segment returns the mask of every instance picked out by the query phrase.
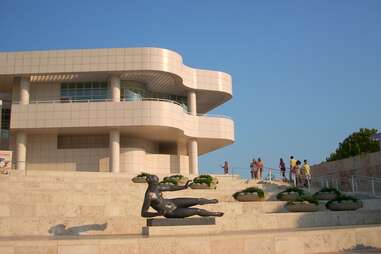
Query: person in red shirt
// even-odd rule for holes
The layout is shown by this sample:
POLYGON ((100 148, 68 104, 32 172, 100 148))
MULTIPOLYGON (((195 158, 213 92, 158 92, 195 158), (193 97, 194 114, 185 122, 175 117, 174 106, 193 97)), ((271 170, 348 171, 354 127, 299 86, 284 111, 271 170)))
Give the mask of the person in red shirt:
POLYGON ((257 178, 261 180, 262 180, 262 176, 264 164, 262 160, 260 159, 262 158, 258 158, 257 163, 257 178))

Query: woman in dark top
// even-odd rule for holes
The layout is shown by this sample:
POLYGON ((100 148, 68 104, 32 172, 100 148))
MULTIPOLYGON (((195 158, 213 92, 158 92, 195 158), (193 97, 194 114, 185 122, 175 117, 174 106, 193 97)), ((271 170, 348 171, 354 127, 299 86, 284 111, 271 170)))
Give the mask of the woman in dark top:
POLYGON ((286 167, 284 162, 282 158, 280 158, 279 166, 281 173, 283 182, 284 181, 286 180, 285 171, 286 173, 286 167))

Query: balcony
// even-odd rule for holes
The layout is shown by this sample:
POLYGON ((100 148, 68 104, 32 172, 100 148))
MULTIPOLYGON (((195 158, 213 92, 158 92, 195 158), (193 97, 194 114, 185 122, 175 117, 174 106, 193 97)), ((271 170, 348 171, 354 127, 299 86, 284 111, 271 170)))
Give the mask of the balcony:
MULTIPOLYGON (((170 100, 146 98, 138 101, 128 101, 114 102, 107 100, 93 101, 35 101, 28 105, 12 104, 11 130, 15 130, 22 129, 26 131, 34 131, 43 132, 49 130, 53 130, 61 132, 66 130, 75 131, 89 131, 89 128, 102 130, 103 129, 117 128, 124 132, 128 132, 132 129, 137 130, 149 127, 153 130, 168 129, 176 129, 175 133, 182 133, 183 136, 204 139, 222 139, 229 143, 234 142, 234 124, 231 118, 223 116, 201 115, 193 116, 186 112, 180 103, 170 100)), ((145 132, 147 136, 160 135, 160 133, 145 132)))

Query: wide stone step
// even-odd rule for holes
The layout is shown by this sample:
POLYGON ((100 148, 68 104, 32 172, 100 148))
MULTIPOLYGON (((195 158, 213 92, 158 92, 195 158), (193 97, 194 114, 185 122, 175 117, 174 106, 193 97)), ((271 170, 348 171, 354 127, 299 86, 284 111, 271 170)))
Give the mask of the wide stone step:
POLYGON ((275 213, 265 214, 245 215, 218 221, 218 225, 222 225, 222 231, 247 230, 255 229, 259 230, 280 229, 300 228, 309 227, 320 227, 341 226, 358 225, 381 224, 381 210, 359 210, 357 211, 339 211, 341 212, 324 211, 305 213, 275 213))
MULTIPOLYGON (((356 211, 336 212, 325 211, 309 213, 246 213, 238 215, 232 212, 227 211, 223 217, 217 219, 217 227, 222 231, 257 230, 282 229, 313 227, 342 226, 351 225, 362 225, 377 224, 381 223, 381 210, 360 210, 356 211)), ((101 225, 107 222, 107 227, 103 230, 85 230, 83 234, 93 235, 104 234, 137 234, 141 233, 141 229, 145 224, 145 219, 140 217, 138 212, 125 216, 121 216, 83 215, 74 217, 48 216, 35 217, 31 216, 11 217, 6 217, 0 218, 0 236, 25 235, 49 235, 49 229, 58 225, 63 224, 68 228, 73 228, 81 227, 88 228, 89 225, 101 225)))
POLYGON ((85 253, 112 254, 117 253, 139 253, 143 254, 156 253, 164 254, 175 253, 196 253, 223 254, 227 253, 244 254, 262 253, 277 254, 295 254, 308 253, 312 254, 323 253, 332 253, 353 249, 360 246, 371 248, 381 248, 381 226, 350 226, 348 227, 316 228, 307 228, 295 230, 279 230, 228 232, 207 235, 179 236, 158 236, 146 237, 135 235, 103 236, 81 236, 59 237, 55 238, 39 236, 31 237, 24 237, 0 238, 0 253, 8 254, 23 253, 46 253, 54 254, 85 253))

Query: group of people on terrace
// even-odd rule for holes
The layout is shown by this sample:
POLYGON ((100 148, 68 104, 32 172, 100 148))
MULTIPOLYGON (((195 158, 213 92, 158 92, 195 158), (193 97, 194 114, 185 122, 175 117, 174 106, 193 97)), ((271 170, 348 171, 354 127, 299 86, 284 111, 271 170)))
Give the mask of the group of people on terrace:
MULTIPOLYGON (((310 183, 311 179, 311 169, 309 165, 307 159, 303 160, 303 166, 301 161, 294 158, 295 157, 291 155, 288 169, 285 162, 281 157, 279 163, 279 168, 282 181, 293 183, 296 186, 303 187, 308 187, 310 183), (286 174, 286 170, 289 169, 289 174, 287 178, 286 174)), ((260 158, 256 159, 252 159, 250 163, 250 171, 251 179, 261 180, 265 177, 263 176, 264 168, 264 161, 260 158)), ((229 164, 226 160, 222 166, 220 166, 224 169, 224 174, 229 174, 229 170, 230 168, 229 164)), ((269 172, 273 172, 271 171, 274 170, 269 168, 269 172)))
POLYGON ((251 163, 250 164, 250 170, 251 178, 254 179, 262 179, 264 164, 264 163, 261 159, 261 158, 256 159, 252 159, 251 163))
MULTIPOLYGON (((290 166, 289 177, 289 181, 294 183, 295 187, 296 186, 304 187, 302 186, 308 187, 310 183, 311 179, 311 170, 310 165, 309 165, 307 160, 304 160, 302 165, 301 161, 294 158, 294 156, 290 156, 290 166)), ((283 177, 285 180, 285 170, 282 172, 284 172, 283 177)))

